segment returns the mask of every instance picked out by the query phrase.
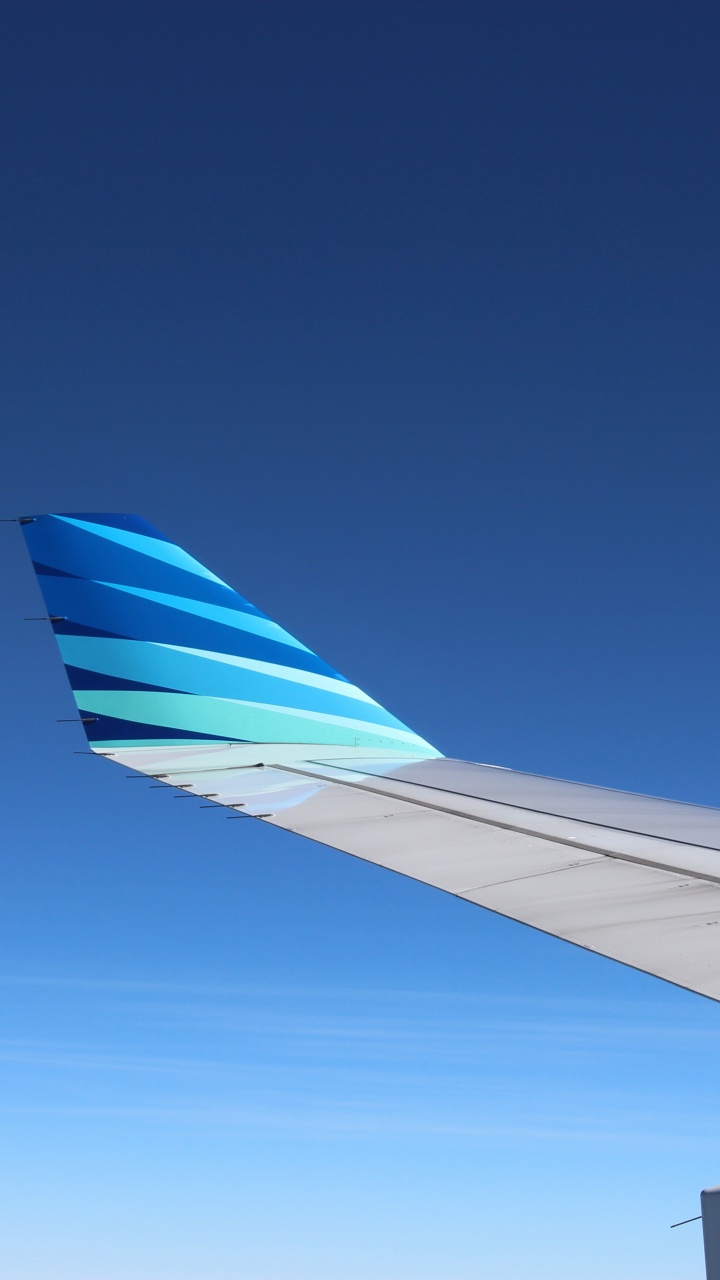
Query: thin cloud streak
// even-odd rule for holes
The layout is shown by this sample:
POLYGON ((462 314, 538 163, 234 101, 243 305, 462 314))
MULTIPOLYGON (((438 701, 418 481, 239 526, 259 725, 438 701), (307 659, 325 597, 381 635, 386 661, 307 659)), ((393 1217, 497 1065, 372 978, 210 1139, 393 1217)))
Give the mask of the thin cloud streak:
POLYGON ((266 1107, 78 1104, 72 1105, 24 1105, 15 1107, 1 1106, 0 1114, 7 1116, 41 1116, 61 1118, 102 1118, 185 1126, 208 1126, 254 1131, 261 1136, 292 1137, 315 1140, 334 1137, 353 1137, 359 1140, 389 1140, 409 1137, 504 1143, 509 1140, 560 1143, 571 1146, 616 1147, 662 1151, 692 1150, 706 1134, 698 1132, 669 1131, 661 1125, 667 1121, 666 1113, 645 1117, 648 1129, 632 1128, 638 1117, 635 1113, 617 1118, 614 1127, 587 1125, 587 1117, 565 1116, 556 1120, 549 1117, 542 1123, 483 1123, 461 1120, 432 1121, 415 1116, 402 1116, 391 1110, 370 1109, 364 1112, 287 1110, 266 1107))
POLYGON ((666 1050, 700 1061, 715 1060, 720 1035, 691 1013, 639 1022, 636 1002, 501 999, 420 991, 276 987, 4 975, 0 980, 6 1035, 0 1041, 0 1078, 6 1115, 99 1116, 164 1124, 222 1127, 323 1141, 335 1135, 376 1142, 404 1136, 485 1144, 503 1140, 667 1150, 692 1148, 709 1137, 694 1121, 699 1097, 713 1098, 712 1080, 699 1075, 693 1107, 667 1106, 667 1086, 649 1077, 646 1090, 630 1094, 624 1081, 626 1066, 645 1060, 660 1071, 666 1050), (57 1037, 30 1034, 40 1007, 44 1029, 58 1028, 57 1037), (520 1066, 531 1058, 535 1074, 530 1091, 520 1066), (588 1125, 588 1096, 594 1120, 588 1125))

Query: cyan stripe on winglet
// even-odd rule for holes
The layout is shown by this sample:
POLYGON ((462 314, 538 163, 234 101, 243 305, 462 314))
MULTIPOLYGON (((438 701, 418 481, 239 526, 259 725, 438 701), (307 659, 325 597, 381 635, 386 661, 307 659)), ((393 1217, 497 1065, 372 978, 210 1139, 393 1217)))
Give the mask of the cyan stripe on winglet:
POLYGON ((144 641, 116 638, 58 635, 58 642, 73 689, 118 688, 112 681, 121 680, 126 690, 145 686, 206 696, 260 703, 322 714, 348 715, 387 728, 406 730, 406 726, 377 704, 363 698, 353 686, 326 678, 320 688, 312 681, 295 681, 295 669, 261 662, 216 662, 212 656, 144 641))
POLYGON ((120 544, 143 554, 165 562, 210 580, 231 590, 225 582, 214 574, 188 553, 173 543, 113 526, 81 520, 70 516, 56 515, 55 518, 75 526, 90 533, 120 544))
POLYGON ((262 615, 249 614, 239 610, 211 604, 189 598, 116 583, 99 582, 98 585, 130 594, 153 602, 261 636, 309 653, 313 652, 293 637, 277 624, 262 615))
POLYGON ((177 645, 162 644, 160 647, 195 656, 219 663, 238 667, 263 674, 324 690, 361 701, 374 706, 380 705, 366 693, 338 674, 332 677, 318 674, 301 669, 229 654, 177 645))

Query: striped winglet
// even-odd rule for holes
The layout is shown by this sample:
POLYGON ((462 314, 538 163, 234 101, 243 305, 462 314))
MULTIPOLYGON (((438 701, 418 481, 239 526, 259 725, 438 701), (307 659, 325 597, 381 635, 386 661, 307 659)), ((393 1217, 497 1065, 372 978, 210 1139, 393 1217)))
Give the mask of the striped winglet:
POLYGON ((418 757, 440 755, 435 749, 247 601, 213 573, 139 517, 107 514, 48 514, 23 521, 23 531, 89 742, 96 751, 217 743, 297 743, 339 746, 418 757))

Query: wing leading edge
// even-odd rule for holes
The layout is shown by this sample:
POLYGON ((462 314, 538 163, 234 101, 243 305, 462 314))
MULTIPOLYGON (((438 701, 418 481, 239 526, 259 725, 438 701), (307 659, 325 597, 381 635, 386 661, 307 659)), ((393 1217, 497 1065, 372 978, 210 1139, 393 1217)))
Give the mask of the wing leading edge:
POLYGON ((41 516, 22 525, 91 747, 96 753, 183 790, 390 869, 711 998, 720 1000, 720 811, 442 758, 437 751, 176 546, 134 516, 41 516))

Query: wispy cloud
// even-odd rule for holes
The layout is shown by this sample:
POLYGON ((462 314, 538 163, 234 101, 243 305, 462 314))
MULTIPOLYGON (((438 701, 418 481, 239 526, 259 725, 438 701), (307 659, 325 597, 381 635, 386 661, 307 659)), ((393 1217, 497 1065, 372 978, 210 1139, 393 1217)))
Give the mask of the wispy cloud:
MULTIPOLYGON (((430 1139, 489 1143, 496 1140, 673 1147, 697 1141, 697 1096, 691 1112, 672 1091, 673 1063, 692 1056, 699 1065, 716 1061, 720 1035, 698 1005, 692 1013, 607 1001, 500 999, 445 992, 259 986, 116 979, 4 975, 0 980, 0 1084, 5 1112, 135 1118, 139 1122, 222 1125, 324 1138, 339 1134, 375 1140, 412 1135, 430 1139), (624 1081, 629 1063, 635 1080, 644 1064, 647 1087, 630 1097, 624 1081)), ((714 1096, 714 1081, 699 1067, 696 1093, 714 1096)))

